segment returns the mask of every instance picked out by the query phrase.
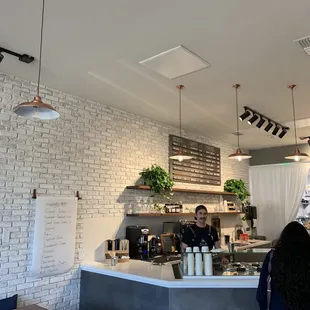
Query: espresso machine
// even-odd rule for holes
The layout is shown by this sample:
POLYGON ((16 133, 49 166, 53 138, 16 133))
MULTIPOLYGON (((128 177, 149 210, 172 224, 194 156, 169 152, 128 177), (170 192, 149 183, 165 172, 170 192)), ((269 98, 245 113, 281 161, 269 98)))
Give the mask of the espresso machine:
POLYGON ((154 236, 150 238, 149 242, 149 246, 148 255, 150 259, 151 259, 162 254, 162 246, 160 237, 156 237, 154 236))
POLYGON ((131 259, 135 259, 148 260, 149 256, 149 244, 148 240, 149 232, 149 228, 144 226, 135 225, 133 226, 127 226, 126 229, 126 239, 129 240, 129 255, 131 259))

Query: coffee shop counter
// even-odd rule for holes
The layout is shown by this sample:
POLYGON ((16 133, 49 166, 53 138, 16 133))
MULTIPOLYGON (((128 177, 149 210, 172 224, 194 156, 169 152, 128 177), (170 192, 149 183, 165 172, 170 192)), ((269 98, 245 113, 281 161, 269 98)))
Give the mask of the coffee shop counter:
POLYGON ((123 263, 119 263, 115 266, 111 266, 110 264, 98 263, 86 263, 80 266, 82 271, 123 279, 168 288, 257 288, 259 276, 218 276, 200 277, 189 279, 175 279, 175 277, 171 262, 161 266, 157 265, 153 265, 149 262, 134 260, 130 260, 129 262, 123 263))
POLYGON ((154 265, 148 262, 132 260, 130 262, 118 263, 115 267, 102 263, 89 262, 81 265, 81 281, 80 310, 97 309, 111 309, 115 310, 136 309, 161 310, 190 309, 189 308, 227 310, 229 305, 229 310, 258 309, 255 299, 259 276, 213 276, 196 279, 175 279, 175 275, 172 264, 168 263, 162 266, 154 265))

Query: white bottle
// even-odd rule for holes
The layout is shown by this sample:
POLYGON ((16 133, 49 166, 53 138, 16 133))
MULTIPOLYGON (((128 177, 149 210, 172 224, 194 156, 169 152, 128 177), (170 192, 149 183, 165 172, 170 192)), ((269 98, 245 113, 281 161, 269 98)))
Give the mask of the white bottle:
POLYGON ((198 252, 198 254, 196 251, 195 256, 195 275, 198 276, 202 276, 203 274, 203 268, 202 257, 202 253, 198 252))
MULTIPOLYGON (((186 247, 185 253, 183 253, 182 258, 183 258, 182 265, 183 263, 182 269, 183 267, 183 275, 187 275, 188 266, 188 262, 187 255, 188 251, 186 247)), ((190 250, 192 249, 190 248, 189 248, 190 250)))
POLYGON ((195 267, 194 258, 194 254, 192 253, 192 249, 189 247, 186 248, 187 258, 187 264, 188 276, 194 276, 194 268, 195 270, 194 265, 195 267))
POLYGON ((204 274, 207 276, 212 276, 213 274, 213 262, 212 253, 210 252, 206 252, 208 253, 204 253, 203 262, 204 260, 204 274))
POLYGON ((203 257, 203 274, 205 274, 205 269, 204 265, 205 257, 205 253, 209 252, 209 247, 207 246, 202 246, 202 251, 203 255, 202 253, 203 257))

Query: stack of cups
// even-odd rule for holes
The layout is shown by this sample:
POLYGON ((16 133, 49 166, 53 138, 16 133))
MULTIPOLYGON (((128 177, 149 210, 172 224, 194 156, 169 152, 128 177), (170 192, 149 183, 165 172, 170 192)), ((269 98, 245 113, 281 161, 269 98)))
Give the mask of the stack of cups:
POLYGON ((208 246, 203 246, 202 249, 203 255, 204 271, 204 275, 208 276, 212 276, 213 274, 213 263, 212 254, 209 250, 208 246))
POLYGON ((187 247, 186 249, 187 257, 187 262, 184 262, 188 264, 187 265, 188 276, 194 276, 195 263, 194 262, 194 254, 192 253, 192 249, 191 247, 187 247))
POLYGON ((199 249, 199 247, 195 247, 194 246, 193 251, 195 254, 195 275, 198 276, 202 276, 203 274, 203 267, 202 258, 202 254, 199 249))

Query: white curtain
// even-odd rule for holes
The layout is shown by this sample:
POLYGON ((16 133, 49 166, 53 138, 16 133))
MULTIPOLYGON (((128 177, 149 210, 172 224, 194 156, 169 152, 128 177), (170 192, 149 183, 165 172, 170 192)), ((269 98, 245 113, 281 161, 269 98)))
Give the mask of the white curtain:
POLYGON ((266 236, 268 240, 273 240, 277 238, 287 223, 296 219, 302 196, 306 187, 309 168, 309 163, 294 163, 292 164, 287 164, 260 166, 254 166, 250 167, 250 181, 251 205, 257 206, 258 219, 256 223, 258 234, 266 236))

